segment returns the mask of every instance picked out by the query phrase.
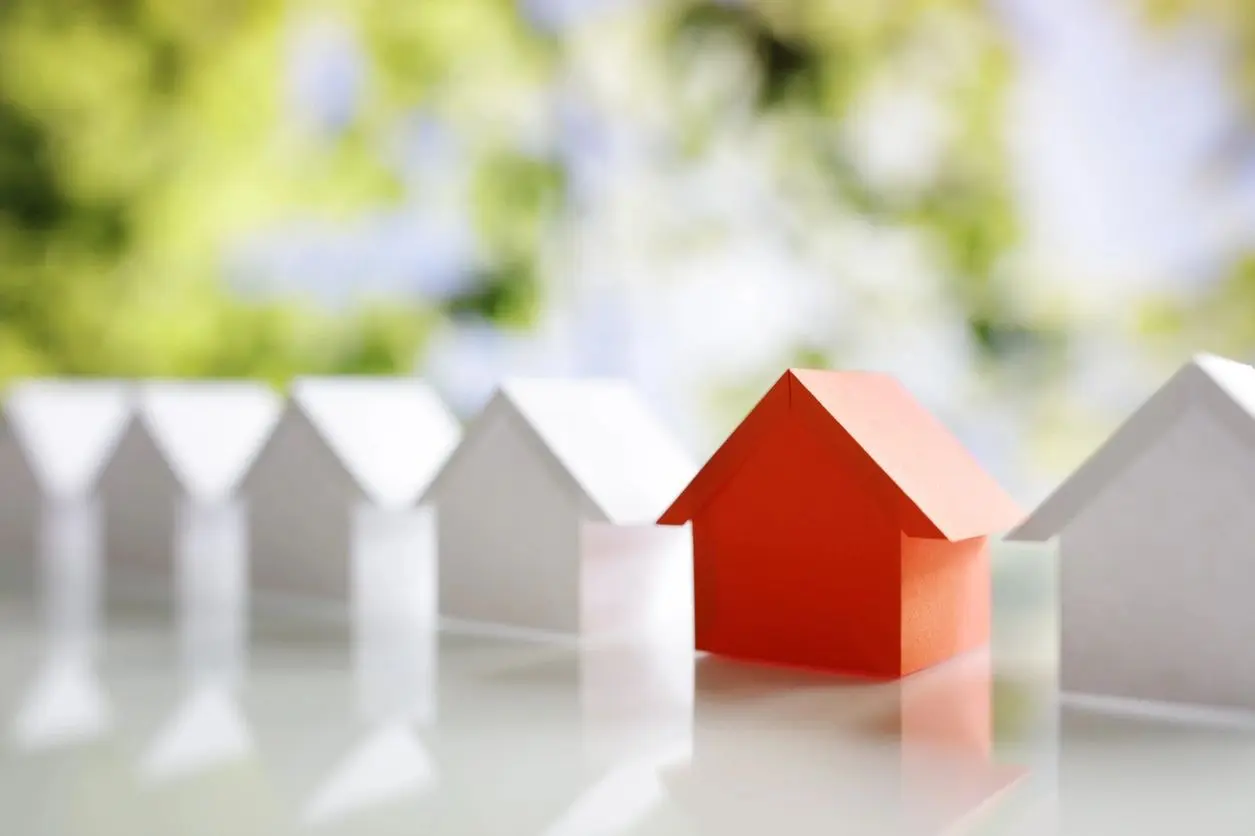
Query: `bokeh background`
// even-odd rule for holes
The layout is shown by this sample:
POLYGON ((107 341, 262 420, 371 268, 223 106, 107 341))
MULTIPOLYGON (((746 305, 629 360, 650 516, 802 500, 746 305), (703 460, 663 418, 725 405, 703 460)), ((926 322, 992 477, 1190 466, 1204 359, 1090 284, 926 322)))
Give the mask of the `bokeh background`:
POLYGON ((787 364, 884 369, 900 375, 1025 500, 1041 495, 1191 351, 1210 350, 1249 360, 1255 337, 1255 5, 1243 0, 724 0, 0 0, 0 379, 33 375, 259 377, 281 385, 297 373, 420 373, 432 379, 462 415, 474 411, 503 374, 610 374, 633 378, 699 454, 710 450, 787 364))

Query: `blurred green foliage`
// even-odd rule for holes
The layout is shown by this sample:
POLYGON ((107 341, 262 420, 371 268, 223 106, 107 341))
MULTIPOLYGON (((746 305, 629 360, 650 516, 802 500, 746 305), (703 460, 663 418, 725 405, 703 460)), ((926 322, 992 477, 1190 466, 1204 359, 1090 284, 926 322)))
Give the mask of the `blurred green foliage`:
MULTIPOLYGON (((1209 351, 1239 357, 1248 357, 1255 344, 1255 252, 1247 252, 1229 261, 1216 277, 1209 276, 1199 289, 1183 294, 1152 296, 1139 306, 1137 323, 1150 348, 1171 354, 1182 345, 1192 351, 1209 351)), ((1239 180, 1241 171, 1249 165, 1253 148, 1250 119, 1255 116, 1255 5, 1247 0, 1140 0, 1150 22, 1164 28, 1202 22, 1214 25, 1223 35, 1229 48, 1223 57, 1229 61, 1234 83, 1230 91, 1240 101, 1239 117, 1201 163, 1200 188, 1212 191, 1217 203, 1224 203, 1223 191, 1239 180)))
MULTIPOLYGON (((497 117, 515 94, 545 87, 563 62, 562 37, 530 26, 512 0, 459 0, 455 3, 372 0, 323 4, 316 9, 348 23, 365 51, 367 85, 347 125, 325 136, 294 125, 284 94, 292 22, 315 7, 278 0, 8 0, 0 5, 0 378, 24 374, 256 376, 280 382, 299 372, 394 372, 411 366, 438 312, 415 300, 376 300, 339 313, 308 302, 246 298, 223 283, 222 261, 232 242, 292 218, 341 219, 398 203, 405 188, 381 151, 400 117, 418 106, 434 109, 470 138, 473 221, 488 253, 476 282, 444 311, 525 327, 544 303, 537 251, 563 192, 563 172, 553 160, 518 153, 511 120, 497 117)), ((983 4, 972 0, 698 2, 677 0, 642 8, 662 66, 683 76, 691 56, 714 41, 744 53, 757 76, 756 118, 789 138, 781 146, 780 173, 799 200, 922 230, 940 246, 948 279, 968 312, 975 342, 990 354, 1053 344, 1037 323, 1017 321, 999 276, 1000 259, 1018 238, 999 126, 1010 60, 983 4), (959 125, 936 178, 908 195, 867 182, 832 133, 868 84, 929 42, 939 42, 946 76, 936 88, 959 125)), ((677 94, 673 110, 688 150, 699 150, 714 128, 708 101, 677 94)))
POLYGON ((893 3, 760 0, 746 4, 680 3, 673 38, 681 69, 684 56, 701 52, 700 46, 722 41, 738 42, 755 61, 758 79, 757 98, 762 118, 789 125, 791 137, 782 166, 795 171, 799 201, 817 201, 886 225, 904 227, 920 232, 940 256, 947 287, 965 314, 973 343, 984 358, 994 361, 1059 358, 1064 349, 1064 333, 1055 320, 1027 318, 1016 304, 1015 278, 1006 270, 1006 258, 1020 242, 1021 230, 1009 182, 1003 104, 1013 68, 1008 46, 984 3, 967 0, 913 0, 893 3), (954 121, 954 132, 932 177, 916 189, 870 181, 846 145, 834 139, 838 127, 874 83, 896 75, 934 95, 954 121))
MULTIPOLYGON (((493 80, 485 65, 501 61, 494 73, 512 75, 534 50, 507 3, 486 0, 439 4, 378 1, 354 6, 345 19, 362 24, 378 82, 348 130, 328 139, 301 134, 284 111, 285 43, 294 6, 273 0, 193 2, 182 0, 13 0, 0 5, 0 377, 24 374, 255 376, 281 381, 298 372, 389 372, 411 365, 432 315, 416 302, 381 300, 338 314, 305 303, 241 299, 221 281, 223 250, 236 238, 291 216, 341 218, 367 207, 388 205, 400 195, 397 176, 380 162, 379 137, 401 107, 421 101, 426 88, 467 62, 469 44, 492 59, 476 62, 486 84, 493 80)), ((524 222, 537 211, 527 195, 505 194, 500 204, 524 222)), ((511 268, 526 257, 528 242, 508 241, 511 268)), ((501 209, 488 204, 493 227, 502 227, 501 209)))
POLYGON ((1247 0, 1140 0, 1151 21, 1163 25, 1178 24, 1192 16, 1220 23, 1236 49, 1235 51, 1239 93, 1244 97, 1248 108, 1255 109, 1255 6, 1247 0))

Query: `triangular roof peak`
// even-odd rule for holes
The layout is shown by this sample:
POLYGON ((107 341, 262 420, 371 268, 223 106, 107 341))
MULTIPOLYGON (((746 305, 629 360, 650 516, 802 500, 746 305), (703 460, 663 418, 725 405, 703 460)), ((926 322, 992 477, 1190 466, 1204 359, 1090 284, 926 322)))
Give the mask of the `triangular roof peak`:
MULTIPOLYGON (((468 431, 467 450, 478 433, 503 411, 536 437, 550 457, 592 508, 595 520, 623 525, 650 523, 696 470, 693 460, 644 403, 633 386, 623 379, 581 378, 564 379, 510 379, 501 386, 468 431)), ((453 457, 445 469, 456 467, 459 456, 453 457)))
POLYGON ((366 496, 383 506, 406 505, 416 500, 457 445, 461 435, 461 426, 431 387, 415 377, 298 377, 290 389, 291 405, 301 411, 366 496))
POLYGON ((1058 535, 1092 499, 1174 424, 1190 406, 1202 406, 1241 431, 1255 433, 1255 370, 1252 366, 1212 354, 1198 353, 1180 368, 1111 435, 1105 442, 1050 494, 1021 525, 1008 534, 1009 541, 1044 542, 1058 535))
POLYGON ((769 391, 660 520, 662 524, 680 525, 690 521, 736 472, 769 433, 791 418, 806 420, 818 432, 833 433, 836 440, 852 440, 892 485, 902 528, 908 535, 960 540, 1002 531, 1021 520, 1023 513, 944 425, 923 407, 895 378, 879 372, 790 369, 769 391))
POLYGON ((9 391, 5 407, 14 435, 25 450, 32 471, 45 493, 60 496, 75 496, 90 493, 121 438, 132 415, 134 406, 132 385, 124 381, 100 379, 29 379, 14 383, 9 391))
POLYGON ((277 421, 282 405, 279 395, 263 384, 243 381, 155 381, 146 383, 140 389, 138 403, 140 420, 176 478, 188 493, 202 499, 218 499, 230 495, 238 485, 277 421))
POLYGON ((1189 364, 1194 366, 1205 372, 1212 381, 1230 395, 1234 401, 1248 412, 1255 416, 1255 369, 1250 365, 1209 353, 1200 353, 1193 356, 1189 364))

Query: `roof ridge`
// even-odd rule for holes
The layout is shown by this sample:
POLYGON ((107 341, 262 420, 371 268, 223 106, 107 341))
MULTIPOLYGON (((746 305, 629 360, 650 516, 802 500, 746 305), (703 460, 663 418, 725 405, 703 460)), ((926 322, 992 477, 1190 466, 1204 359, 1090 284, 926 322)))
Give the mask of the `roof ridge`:
MULTIPOLYGON (((338 377, 304 378, 291 392, 288 408, 299 413, 363 494, 384 505, 410 504, 422 495, 449 452, 436 448, 454 447, 461 434, 460 425, 431 385, 419 377, 402 375, 367 378, 338 377), (400 446, 394 455, 382 458, 358 434, 341 432, 343 424, 334 417, 342 414, 334 407, 326 407, 339 401, 337 397, 326 399, 311 394, 319 389, 317 384, 326 381, 328 391, 370 384, 378 391, 403 396, 399 402, 420 409, 415 414, 428 414, 435 423, 425 429, 437 434, 412 446, 400 446), (408 465, 425 471, 421 473, 395 469, 398 459, 412 458, 408 465)), ((363 405, 356 399, 347 399, 358 417, 374 415, 371 411, 361 412, 363 405)), ((400 437, 403 441, 413 436, 404 434, 400 437)), ((420 427, 410 427, 417 434, 420 427)))
POLYGON ((261 382, 242 381, 160 381, 145 384, 139 389, 136 400, 136 421, 148 435, 165 463, 185 490, 208 497, 229 495, 242 481, 280 419, 283 409, 283 402, 275 391, 261 382), (197 422, 188 420, 189 414, 177 408, 195 405, 194 417, 204 410, 216 415, 217 427, 204 436, 199 432, 189 433, 182 431, 197 422), (213 448, 212 456, 204 457, 209 447, 213 448))
POLYGON ((526 385, 538 380, 513 378, 501 384, 467 429, 463 444, 445 463, 420 501, 439 493, 450 471, 459 466, 476 441, 496 421, 510 421, 544 463, 555 470, 557 477, 580 497, 590 521, 623 524, 653 523, 663 503, 669 500, 680 479, 687 481, 693 469, 688 454, 648 406, 630 381, 620 378, 556 378, 529 392, 526 385))
POLYGON ((1008 541, 1043 542, 1057 535, 1087 502, 1129 466, 1136 456, 1159 438, 1184 414, 1195 394, 1207 391, 1199 388, 1205 386, 1240 407, 1244 408, 1214 374, 1214 365, 1206 360, 1213 355, 1195 355, 1175 371, 1147 398, 1039 504, 1025 520, 1007 535, 1008 541))
POLYGON ((910 506, 907 515, 898 518, 906 534, 958 540, 987 535, 1023 517, 1018 507, 942 422, 920 404, 897 378, 887 373, 789 369, 769 390, 701 470, 695 479, 659 521, 674 525, 686 523, 730 480, 757 446, 759 438, 784 416, 794 414, 802 404, 793 397, 795 382, 807 393, 807 400, 858 446, 872 464, 892 482, 895 490, 910 506), (984 498, 978 503, 981 513, 972 512, 968 492, 941 491, 935 484, 938 478, 947 479, 946 470, 984 498))
POLYGON ((566 378, 551 382, 521 379, 508 380, 501 388, 505 399, 588 501, 606 521, 618 523, 653 522, 672 492, 696 470, 688 453, 642 397, 630 380, 620 377, 566 378), (539 384, 529 392, 528 384, 539 384))
POLYGON ((501 407, 510 416, 523 425, 526 430, 541 448, 541 456, 558 470, 560 477, 580 492, 584 499, 598 514, 600 523, 613 520, 610 511, 577 476, 570 464, 557 455, 544 432, 533 415, 529 414, 519 403, 512 389, 520 382, 548 382, 544 379, 528 378, 526 379, 513 379, 502 384, 494 398, 500 399, 501 407))
POLYGON ((1023 518, 1024 513, 946 424, 920 402, 903 382, 894 375, 880 371, 812 372, 797 377, 809 394, 848 435, 888 479, 910 506, 899 522, 909 536, 938 537, 956 542, 1007 528, 1023 518), (939 481, 950 481, 960 477, 970 491, 982 494, 982 513, 974 516, 963 507, 964 498, 951 491, 939 492, 934 485, 939 481), (828 381, 838 384, 839 403, 833 401, 834 393, 817 391, 817 384, 828 381), (874 407, 875 419, 869 421, 868 406, 874 407))

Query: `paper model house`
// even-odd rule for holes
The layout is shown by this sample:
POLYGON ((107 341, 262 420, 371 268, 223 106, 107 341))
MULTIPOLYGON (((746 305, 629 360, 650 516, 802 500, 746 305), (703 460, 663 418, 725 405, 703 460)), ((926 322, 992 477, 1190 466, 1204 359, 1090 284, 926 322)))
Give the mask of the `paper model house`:
POLYGON ((50 625, 61 634, 74 634, 74 641, 90 643, 95 639, 102 568, 103 518, 97 493, 101 473, 114 452, 134 407, 130 385, 114 381, 29 380, 15 384, 9 392, 6 408, 11 427, 28 460, 40 492, 37 539, 41 580, 50 625))
MULTIPOLYGON (((351 602, 355 589, 354 570, 364 549, 394 551, 399 571, 411 571, 416 560, 431 568, 434 558, 429 523, 414 504, 461 437, 459 425, 428 386, 414 378, 304 378, 294 382, 283 414, 246 478, 243 491, 250 504, 250 553, 253 590, 264 595, 302 602, 351 602)), ((422 584, 430 597, 436 584, 429 571, 422 584)))
POLYGON ((878 373, 794 370, 781 378, 660 520, 663 525, 693 524, 696 647, 720 655, 884 678, 904 676, 986 643, 990 627, 990 584, 986 536, 1018 523, 1022 514, 958 441, 893 378, 878 373))
POLYGON ((469 429, 465 440, 437 478, 427 496, 438 514, 440 615, 448 620, 498 624, 533 631, 587 636, 645 629, 667 597, 667 585, 681 582, 685 562, 672 546, 675 533, 654 531, 653 519, 694 470, 685 454, 624 381, 586 380, 521 380, 504 384, 469 429))
POLYGON ((211 578, 193 576, 220 567, 241 574, 245 565, 245 510, 235 491, 277 419, 282 404, 276 394, 264 385, 244 382, 166 382, 142 383, 136 393, 136 411, 101 478, 101 493, 105 511, 105 545, 110 598, 132 602, 161 602, 163 610, 176 600, 176 578, 204 594, 214 585, 211 578), (200 551, 198 565, 188 563, 200 551))
POLYGON ((1255 540, 1255 469, 1255 368, 1218 357, 1201 354, 1178 371, 1020 526, 1009 535, 1011 540, 1045 542, 1057 537, 1060 556, 1061 689, 1076 694, 1235 709, 1255 709, 1255 655, 1249 646, 1255 631, 1255 614, 1247 594, 1255 583, 1255 563, 1249 558, 1249 544, 1255 540))

